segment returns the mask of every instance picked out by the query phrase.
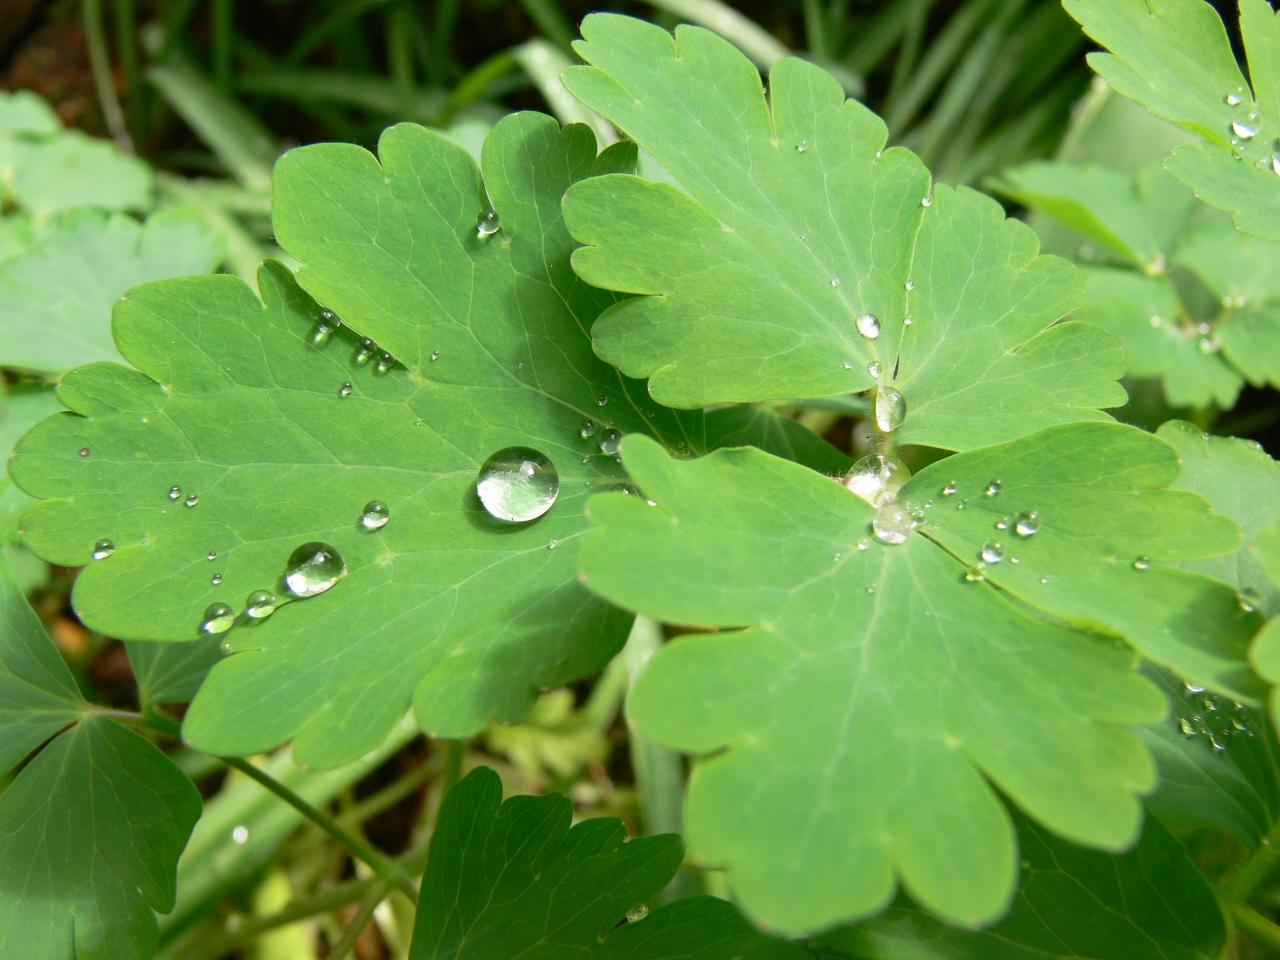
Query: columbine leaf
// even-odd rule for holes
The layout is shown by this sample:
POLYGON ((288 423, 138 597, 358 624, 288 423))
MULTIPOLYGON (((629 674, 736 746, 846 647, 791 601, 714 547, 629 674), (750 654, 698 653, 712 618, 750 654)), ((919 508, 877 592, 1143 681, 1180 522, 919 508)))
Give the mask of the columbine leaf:
POLYGON ((124 215, 74 211, 46 229, 32 250, 0 265, 0 364, 55 375, 84 362, 121 358, 112 339, 110 320, 112 305, 132 286, 156 279, 209 272, 216 268, 225 255, 223 241, 194 216, 178 209, 153 214, 143 225, 124 215))
POLYGON ((61 124, 54 110, 43 98, 29 90, 0 91, 0 137, 12 137, 16 135, 37 136, 47 136, 57 133, 61 128, 61 124))
POLYGON ((1280 241, 1280 161, 1275 142, 1280 125, 1280 23, 1267 0, 1240 0, 1240 27, 1250 71, 1251 88, 1240 70, 1218 11, 1201 0, 1063 0, 1067 12, 1081 24, 1087 34, 1112 52, 1090 54, 1089 63, 1115 90, 1144 104, 1154 113, 1199 135, 1203 142, 1178 148, 1165 166, 1211 205, 1233 212, 1238 228, 1260 236, 1280 241))
POLYGON ((784 931, 799 931, 878 911, 892 896, 896 877, 926 908, 965 924, 999 917, 1013 891, 1017 860, 1008 816, 984 776, 1040 822, 1074 841, 1119 850, 1135 838, 1141 814, 1136 796, 1155 785, 1149 754, 1120 727, 1157 720, 1164 709, 1158 691, 1131 671, 1132 656, 1111 642, 1032 615, 1120 632, 1151 657, 1259 692, 1241 659, 1254 620, 1239 610, 1232 590, 1165 562, 1231 550, 1239 533, 1193 495, 1160 489, 1177 475, 1175 453, 1161 441, 1129 427, 1085 424, 1053 428, 1015 442, 951 457, 920 472, 901 492, 912 505, 932 501, 922 527, 899 546, 866 539, 873 509, 836 482, 754 450, 723 451, 695 461, 675 462, 640 437, 624 443, 626 466, 646 498, 598 497, 589 508, 599 526, 581 550, 584 582, 624 607, 673 623, 750 629, 680 639, 656 655, 629 700, 632 717, 647 736, 699 755, 725 750, 695 770, 688 799, 688 841, 697 857, 727 867, 735 892, 753 916, 784 931), (999 528, 1032 509, 1039 527, 1027 538, 999 528), (963 578, 997 540, 981 584, 963 578), (994 496, 983 493, 993 479, 1004 485, 994 496))
POLYGON ((0 770, 5 771, 42 742, 54 737, 21 771, 0 797, 0 955, 35 960, 145 960, 153 955, 158 935, 153 912, 173 907, 176 861, 201 810, 200 796, 191 783, 149 742, 114 722, 92 714, 47 634, 4 570, 0 569, 0 746, 0 770))
POLYGON ((823 944, 860 960, 1040 960, 1057 957, 1087 960, 1211 960, 1219 956, 1226 935, 1221 912, 1211 888, 1178 841, 1156 821, 1149 819, 1135 849, 1118 856, 1074 847, 1019 819, 1018 836, 1023 859, 1020 885, 1007 918, 988 930, 974 931, 945 926, 925 913, 906 904, 897 905, 872 922, 823 936, 823 944))
POLYGON ((445 798, 431 843, 427 871, 423 880, 410 957, 414 960, 577 958, 596 960, 790 960, 806 955, 799 948, 761 936, 729 904, 711 897, 686 898, 615 930, 626 914, 660 891, 680 865, 682 853, 678 837, 670 834, 629 840, 621 820, 594 818, 571 826, 572 806, 564 796, 514 797, 499 805, 503 788, 495 772, 480 767, 461 781, 445 798))
POLYGON ((590 283, 640 295, 609 310, 593 329, 597 352, 633 376, 648 376, 653 397, 675 406, 850 393, 892 380, 912 414, 902 428, 901 441, 963 450, 1064 421, 1106 418, 1097 408, 1122 404, 1120 347, 1102 331, 1076 323, 1053 324, 1080 302, 1079 280, 1067 262, 1037 255, 1037 240, 1026 225, 1004 219, 998 204, 967 189, 930 188, 928 173, 914 155, 900 148, 883 150, 887 131, 877 116, 845 98, 836 80, 811 64, 788 58, 773 68, 767 104, 754 67, 727 42, 700 28, 679 27, 675 37, 652 25, 609 14, 586 18, 577 51, 593 66, 570 69, 564 82, 583 102, 621 127, 670 171, 682 188, 621 175, 592 179, 570 189, 564 209, 571 231, 586 247, 574 255, 574 268, 590 283), (880 332, 874 340, 859 332, 858 316, 874 315, 880 332))
POLYGON ((254 753, 294 736, 297 757, 318 766, 333 766, 375 747, 413 700, 423 728, 449 736, 477 732, 492 717, 518 719, 541 687, 556 686, 600 667, 621 644, 627 621, 576 584, 574 554, 588 492, 626 480, 613 455, 599 452, 609 430, 658 432, 673 447, 703 448, 701 417, 654 409, 642 389, 593 357, 585 329, 612 296, 585 286, 569 269, 570 240, 557 216, 561 195, 573 179, 625 166, 634 154, 625 146, 597 157, 591 132, 527 113, 501 122, 485 145, 484 182, 467 152, 419 126, 395 126, 381 138, 381 161, 355 146, 320 145, 291 152, 276 165, 275 229, 282 246, 303 262, 299 281, 346 320, 326 348, 309 344, 320 309, 278 264, 260 276, 265 306, 235 277, 192 278, 137 287, 117 309, 114 328, 119 349, 141 373, 99 363, 68 373, 60 395, 81 416, 55 418, 28 435, 13 465, 14 479, 45 501, 25 515, 28 541, 36 551, 65 563, 84 563, 98 538, 111 538, 116 552, 81 573, 72 599, 86 623, 111 635, 140 640, 192 640, 210 603, 225 602, 239 612, 256 589, 287 597, 280 583, 289 555, 304 542, 321 541, 336 547, 351 573, 328 593, 285 606, 259 626, 238 625, 225 639, 238 654, 216 665, 186 717, 185 734, 212 752, 254 753), (486 514, 475 496, 476 473, 491 453, 513 445, 535 446, 559 469, 560 497, 548 514, 531 524, 507 524, 486 514), (385 374, 353 361, 359 335, 372 337, 399 362, 385 374), (390 522, 376 533, 359 529, 363 506, 375 498, 390 507, 390 522), (476 219, 492 199, 503 229, 486 240, 477 237, 476 219), (597 425, 589 439, 579 434, 587 418, 597 425))

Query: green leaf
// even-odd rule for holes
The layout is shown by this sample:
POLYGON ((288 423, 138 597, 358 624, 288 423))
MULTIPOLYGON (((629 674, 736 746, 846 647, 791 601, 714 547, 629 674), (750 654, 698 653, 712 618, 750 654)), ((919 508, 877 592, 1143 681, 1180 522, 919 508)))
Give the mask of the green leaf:
POLYGON ((26 136, 31 137, 51 136, 61 131, 61 124, 55 112, 46 100, 29 90, 0 91, 0 137, 26 136))
POLYGON ((31 140, 0 139, 0 180, 10 201, 40 220, 77 207, 87 207, 115 211, 143 211, 152 205, 154 184, 150 168, 138 158, 124 153, 112 142, 90 138, 80 131, 70 130, 45 139, 31 140))
POLYGON ((0 954, 31 960, 143 960, 152 956, 158 939, 154 911, 167 911, 174 905, 176 861, 201 811, 200 796, 192 784, 149 742, 112 721, 92 714, 47 634, 6 573, 0 570, 0 720, 0 770, 7 770, 38 744, 57 734, 18 774, 0 797, 0 954))
POLYGON ((74 366, 96 360, 121 358, 112 338, 110 319, 112 305, 131 287, 154 279, 214 271, 224 256, 223 242, 193 215, 175 208, 152 215, 143 225, 126 216, 83 211, 69 213, 45 231, 31 251, 0 265, 0 364, 56 375, 74 366))
POLYGON ((511 958, 591 958, 595 960, 738 960, 791 960, 805 955, 801 949, 760 935, 729 904, 711 897, 688 897, 614 930, 627 913, 658 893, 679 868, 682 853, 678 836, 662 835, 628 840, 622 821, 599 817, 572 825, 572 804, 562 795, 514 797, 501 804, 502 786, 495 772, 481 766, 468 775, 445 797, 431 842, 410 954, 411 960, 511 958))
POLYGON ((186 703, 192 700, 210 670, 222 657, 220 639, 214 635, 190 643, 172 644, 141 641, 130 641, 125 644, 136 681, 140 703, 145 710, 161 703, 186 703))
POLYGON ((1114 252, 1134 266, 1153 275, 1164 274, 1176 243, 1196 205, 1190 193, 1158 168, 1147 168, 1134 177, 1108 168, 1040 161, 1004 171, 992 184, 997 191, 1030 208, 1043 211, 1114 252))
POLYGON ((643 390, 592 356, 586 328, 612 296, 583 285, 568 268, 571 241, 558 218, 560 197, 573 179, 629 165, 634 153, 622 146, 597 157, 590 130, 525 113, 501 122, 484 147, 484 182, 467 152, 424 128, 404 124, 383 134, 379 160, 358 147, 333 144, 301 148, 276 165, 275 230, 282 245, 302 262, 298 282, 346 321, 327 348, 309 344, 320 309, 280 265, 267 265, 260 279, 265 306, 236 278, 221 276, 174 280, 136 288, 115 310, 116 343, 140 373, 103 363, 67 374, 60 396, 79 416, 48 420, 26 438, 11 468, 18 484, 44 500, 25 515, 28 543, 39 553, 67 564, 84 563, 98 538, 112 538, 116 553, 81 572, 72 600, 85 622, 111 636, 154 641, 194 640, 208 605, 223 601, 240 612, 250 592, 264 588, 287 598, 280 582, 289 556, 302 543, 322 540, 338 549, 350 574, 329 592, 285 606, 259 626, 242 623, 223 638, 236 654, 215 665, 185 718, 185 735, 210 753, 252 754, 292 738, 300 761, 331 767, 372 750, 413 701, 422 728, 447 736, 475 734, 492 718, 519 719, 538 693, 602 667, 623 642, 628 618, 591 596, 576 581, 575 553, 587 494, 626 482, 619 464, 598 449, 606 430, 655 432, 673 448, 704 449, 701 417, 655 409, 643 390), (559 469, 560 497, 547 516, 524 526, 504 523, 487 515, 474 494, 479 467, 493 452, 513 445, 536 446, 559 469), (385 375, 353 361, 360 336, 371 337, 400 361, 385 375), (386 502, 392 519, 376 533, 361 530, 357 521, 366 502, 386 502), (491 200, 501 218, 501 233, 479 240, 474 224, 491 200), (587 418, 598 424, 594 437, 579 435, 587 418))
POLYGON ((581 100, 622 128, 666 168, 682 188, 621 175, 591 179, 570 189, 564 212, 575 238, 587 245, 574 255, 574 267, 587 282, 638 295, 605 312, 593 331, 598 353, 630 375, 649 377, 652 396, 676 407, 860 392, 891 378, 910 410, 900 441, 963 450, 1064 421, 1107 418, 1096 408, 1122 404, 1120 345, 1093 327, 1056 321, 1080 303, 1079 279, 1067 262, 1037 255, 1037 241, 1027 226, 1005 219, 996 203, 967 189, 930 188, 928 173, 913 154, 898 148, 884 150, 886 127, 872 112, 847 100, 834 78, 809 63, 787 58, 773 67, 767 104, 754 67, 731 45, 703 29, 680 27, 674 39, 658 27, 611 14, 587 17, 577 51, 592 65, 568 70, 564 83, 581 100), (858 333, 856 317, 875 315, 881 332, 874 340, 858 333))
POLYGON ((1132 669, 1133 655, 1092 630, 1122 635, 1149 657, 1258 695, 1261 688, 1241 660, 1257 619, 1241 612, 1232 589, 1169 565, 1180 558, 1214 555, 1235 548, 1239 532, 1192 494, 1161 489, 1178 473, 1175 453, 1163 442, 1129 426, 1077 424, 935 462, 908 482, 900 496, 923 511, 924 523, 899 546, 866 537, 873 509, 838 483, 755 450, 727 450, 693 461, 674 461, 640 437, 623 445, 628 470, 646 498, 597 497, 589 509, 598 526, 580 553, 584 583, 621 606, 671 623, 747 630, 680 638, 656 655, 629 700, 630 715, 645 735, 686 752, 711 755, 693 774, 687 806, 687 841, 699 860, 727 867, 734 891, 751 916, 784 932, 804 931, 878 911, 892 896, 897 878, 924 907, 962 924, 989 922, 1004 912, 1015 883, 1016 855, 1008 815, 984 776, 1039 822, 1075 842, 1117 851, 1135 840, 1141 815, 1136 796, 1155 786, 1148 752, 1123 727, 1159 719, 1164 698, 1132 669), (1030 537, 1009 530, 1017 514, 1036 509, 1039 527, 1030 537), (978 561, 998 541, 997 560, 978 561), (1150 569, 1133 568, 1140 555, 1150 556, 1150 569))
POLYGON ((750 445, 826 473, 835 474, 847 472, 853 463, 851 458, 795 420, 763 407, 744 405, 715 410, 708 413, 706 419, 707 443, 709 449, 750 445))
POLYGON ((1021 882, 1007 918, 987 930, 967 930, 945 926, 924 912, 903 902, 868 924, 839 930, 823 937, 823 944, 863 960, 1043 960, 1048 957, 1068 957, 1074 960, 1215 960, 1226 940, 1223 918, 1213 893, 1178 841, 1157 821, 1149 818, 1136 848, 1120 856, 1087 850, 1064 843, 1019 817, 1018 837, 1023 859, 1021 882))
POLYGON ((1087 34, 1112 52, 1090 54, 1089 63, 1115 90, 1144 104, 1150 111, 1200 136, 1204 141, 1176 149, 1166 168, 1212 205, 1232 212, 1240 230, 1280 241, 1280 163, 1275 142, 1280 116, 1280 23, 1267 0, 1240 0, 1240 26, 1253 86, 1248 86, 1235 57, 1225 28, 1215 8, 1202 0, 1063 0, 1067 12, 1081 24, 1087 34), (1259 128, 1256 136, 1243 136, 1240 124, 1259 128))

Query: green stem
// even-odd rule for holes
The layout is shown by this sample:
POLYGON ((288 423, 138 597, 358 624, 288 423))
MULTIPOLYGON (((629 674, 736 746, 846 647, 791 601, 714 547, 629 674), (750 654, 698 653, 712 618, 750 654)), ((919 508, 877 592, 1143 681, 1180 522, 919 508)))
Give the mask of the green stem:
POLYGON ((1220 897, 1226 901, 1239 904, 1247 900, 1256 887, 1263 882, 1274 869, 1280 859, 1280 823, 1262 840, 1250 857, 1233 873, 1228 877, 1219 889, 1220 897))
POLYGON ((441 782, 441 797, 447 794, 457 783, 461 777, 462 769, 467 747, 467 740, 449 740, 446 750, 445 766, 441 782))
POLYGON ((232 68, 233 22, 232 0, 213 0, 212 11, 213 45, 213 72, 215 85, 222 93, 230 93, 232 68))
POLYGON ((134 148, 115 89, 108 49, 101 0, 82 0, 82 16, 91 68, 96 90, 105 121, 108 129, 119 146, 126 151, 133 152, 134 148))
POLYGON ((1254 909, 1244 904, 1237 903, 1231 907, 1232 916, 1240 928, 1247 932, 1252 938, 1265 944, 1275 950, 1280 951, 1280 926, 1270 920, 1254 909))
POLYGON ((244 759, 236 757, 221 757, 222 761, 228 766, 246 775, 277 796, 320 827, 381 876, 391 882, 411 899, 416 901, 417 891, 410 879, 396 863, 379 852, 370 845, 349 831, 328 814, 314 806, 291 789, 244 759))
POLYGON ((363 899, 360 907, 343 932, 342 937, 336 942, 327 955, 328 960, 342 960, 354 949, 359 938, 372 918, 379 904, 386 898, 392 887, 391 882, 383 878, 379 878, 363 899))

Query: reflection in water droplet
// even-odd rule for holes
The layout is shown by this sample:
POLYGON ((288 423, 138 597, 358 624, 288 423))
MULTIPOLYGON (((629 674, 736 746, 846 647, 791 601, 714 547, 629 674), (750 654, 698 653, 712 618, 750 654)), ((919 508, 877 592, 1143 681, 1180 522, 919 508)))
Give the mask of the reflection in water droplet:
POLYGON ((480 214, 476 223, 476 233, 479 238, 484 239, 496 234, 501 228, 501 222, 499 216, 496 211, 492 209, 488 209, 480 214))
POLYGON ((540 452, 527 447, 516 446, 503 449, 490 456, 481 467, 476 484, 477 494, 486 511, 495 518, 510 522, 528 522, 544 515, 556 501, 559 488, 558 472, 550 460, 540 452))
POLYGON ((880 323, 878 319, 875 315, 869 313, 865 313, 858 316, 855 321, 855 325, 858 332, 867 339, 874 340, 878 338, 880 334, 880 323))
POLYGON ((179 485, 172 485, 167 492, 167 498, 172 501, 178 500, 181 496, 182 491, 179 485))
POLYGON ((235 618, 232 610, 226 603, 214 603, 207 608, 199 627, 201 632, 208 635, 214 635, 224 633, 232 627, 235 618))
POLYGON ((389 510, 386 504, 378 500, 371 500, 364 507, 359 520, 359 524, 362 529, 368 531, 379 530, 389 522, 389 510))
POLYGON ((989 541, 983 545, 980 552, 980 556, 982 561, 988 564, 993 564, 1001 562, 1004 557, 1003 545, 996 541, 989 541))
POLYGON ((115 549, 114 543, 109 539, 100 539, 95 544, 91 554, 92 560, 102 560, 112 555, 115 549))
POLYGON ((278 597, 269 590, 259 589, 250 593, 246 599, 245 615, 251 619, 260 620, 269 617, 276 609, 278 605, 278 597))
POLYGON ((286 588, 296 597, 312 597, 328 590, 347 574, 347 568, 341 556, 333 546, 322 542, 308 542, 295 549, 288 559, 284 579, 286 588))
POLYGON ((1132 564, 1133 569, 1140 571, 1144 571, 1149 569, 1151 565, 1151 561, 1149 557, 1145 555, 1136 557, 1132 564))
POLYGON ((881 387, 875 391, 874 415, 877 427, 883 433, 892 432, 900 427, 904 419, 906 411, 906 403, 901 393, 892 387, 881 387))
POLYGON ((1016 534, 1024 538, 1034 536, 1038 531, 1040 523, 1038 511, 1032 510, 1021 512, 1016 519, 1014 529, 1016 534))
POLYGON ((879 540, 885 543, 895 545, 904 543, 912 529, 916 526, 916 522, 910 511, 899 504, 891 501, 879 507, 872 521, 872 531, 879 540))
POLYGON ((908 470, 900 461, 881 454, 874 453, 865 456, 856 462, 851 470, 843 479, 844 486, 869 504, 877 507, 894 499, 898 491, 909 478, 908 470))
POLYGON ((338 396, 345 399, 351 395, 353 391, 353 385, 351 381, 344 381, 341 385, 338 391, 338 396))
POLYGON ((184 501, 184 505, 188 508, 193 508, 199 504, 199 497, 198 493, 189 494, 184 501))

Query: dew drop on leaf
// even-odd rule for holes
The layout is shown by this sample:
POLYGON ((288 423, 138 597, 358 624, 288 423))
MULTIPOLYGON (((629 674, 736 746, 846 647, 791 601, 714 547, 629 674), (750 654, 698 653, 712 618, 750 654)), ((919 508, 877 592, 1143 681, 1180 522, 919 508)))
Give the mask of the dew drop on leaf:
POLYGON ((910 292, 914 290, 916 286, 915 282, 912 280, 907 280, 905 284, 905 291, 910 292))
POLYGON ((880 334, 880 323, 878 319, 875 315, 868 313, 860 314, 856 319, 855 324, 858 333, 867 339, 872 340, 877 339, 880 334))
POLYGON ((220 573, 216 573, 212 576, 210 581, 212 585, 216 586, 220 585, 223 581, 223 575, 220 573))
POLYGON ((207 608, 199 627, 200 631, 207 635, 214 635, 224 633, 232 627, 235 618, 232 610, 226 603, 214 603, 207 608))
POLYGON ((177 501, 182 495, 181 487, 177 485, 172 485, 167 492, 167 498, 171 501, 177 501))
POLYGON ((579 429, 579 436, 583 439, 588 439, 595 435, 597 431, 597 426, 595 422, 590 419, 584 419, 579 429))
POLYGON ((1257 590, 1251 587, 1244 587, 1238 595, 1238 604, 1242 612, 1249 614, 1255 613, 1258 608, 1259 596, 1257 590))
POLYGON ((984 495, 990 497, 998 496, 1002 489, 1002 481, 998 480, 992 480, 987 485, 984 491, 984 495))
POLYGON ((877 361, 873 360, 867 364, 867 372, 873 379, 877 379, 881 376, 882 370, 881 364, 877 361))
POLYGON ((278 597, 269 590, 259 589, 250 593, 246 599, 245 616, 255 620, 260 620, 269 617, 276 609, 278 605, 278 597))
POLYGON ((429 358, 430 362, 435 362, 439 360, 441 355, 440 350, 434 350, 430 352, 429 358))
POLYGON ((596 400, 596 405, 599 407, 603 407, 607 405, 608 401, 607 395, 603 395, 598 396, 596 400))
POLYGON ((989 541, 981 547, 980 556, 982 561, 988 564, 993 564, 1001 562, 1004 557, 1004 548, 998 541, 989 541))
POLYGON ((1134 559, 1132 565, 1133 569, 1140 571, 1144 571, 1149 569, 1151 565, 1151 561, 1149 557, 1145 555, 1141 555, 1134 559))
POLYGON ((981 569, 971 568, 965 571, 963 578, 965 582, 974 583, 979 583, 985 581, 985 574, 981 569))
POLYGON ((340 323, 332 312, 327 310, 322 312, 321 316, 317 321, 309 337, 309 343, 315 348, 323 348, 330 342, 333 332, 340 323))
POLYGON ((395 363, 395 359, 388 351, 382 351, 379 355, 374 370, 375 374, 380 375, 386 374, 392 367, 395 363))
POLYGON ((876 392, 874 407, 874 415, 877 427, 882 433, 889 433, 899 428, 904 420, 906 411, 906 403, 901 393, 892 387, 880 387, 876 392))
POLYGON ((941 493, 942 496, 951 496, 957 493, 958 489, 958 485, 955 480, 951 480, 942 488, 941 493))
POLYGON ((83 458, 87 458, 91 455, 91 451, 89 447, 81 447, 78 452, 79 457, 83 458))
POLYGON ((235 826, 232 831, 232 842, 238 845, 244 845, 249 840, 249 830, 245 825, 241 824, 235 826))
POLYGON ((898 491, 909 478, 909 473, 904 465, 895 459, 878 453, 872 453, 858 460, 842 481, 845 487, 873 506, 879 506, 894 499, 898 491))
POLYGON ((831 278, 830 284, 832 288, 839 288, 841 285, 841 280, 838 278, 831 278))
POLYGON ((619 431, 613 429, 609 429, 604 432, 599 442, 599 448, 601 452, 607 455, 616 455, 619 449, 621 438, 619 431))
POLYGON ((351 381, 344 381, 341 385, 338 391, 338 396, 345 399, 351 395, 353 391, 353 385, 351 381))
POLYGON ((352 361, 355 365, 360 366, 366 365, 373 357, 377 349, 375 341, 367 337, 362 339, 357 347, 353 356, 352 361))
POLYGON ((1242 140, 1249 140, 1256 136, 1259 131, 1259 127, 1257 123, 1237 119, 1232 121, 1231 125, 1231 129, 1234 135, 1242 140))
POLYGON ((1226 104, 1233 107, 1241 104, 1242 98, 1239 93, 1228 93, 1224 99, 1226 104))
POLYGON ((199 497, 198 493, 189 494, 184 501, 184 505, 188 508, 193 508, 197 506, 199 502, 199 497))
POLYGON ((1189 719, 1184 717, 1179 720, 1179 729, 1184 736, 1191 737, 1196 735, 1195 727, 1189 719))
POLYGON ((1032 510, 1021 512, 1016 519, 1014 526, 1015 533, 1021 537, 1027 538, 1035 535, 1038 531, 1040 523, 1039 515, 1038 511, 1032 510))
POLYGON ((389 511, 387 506, 384 502, 377 500, 371 500, 363 508, 359 521, 359 525, 363 530, 372 531, 380 529, 389 522, 389 511))
POLYGON ((1050 582, 1050 578, 1046 575, 1044 575, 1039 578, 1039 582, 1043 585, 1043 584, 1047 584, 1050 582))
POLYGON ((307 542, 295 549, 288 559, 284 578, 285 586, 292 595, 302 598, 312 597, 328 590, 348 573, 344 560, 333 546, 322 542, 307 542))
POLYGON ((476 232, 478 237, 482 239, 490 237, 498 232, 501 228, 501 222, 498 213, 492 209, 488 209, 481 213, 477 219, 476 226, 476 232))
POLYGON ((872 521, 872 531, 879 540, 885 543, 895 545, 904 543, 916 523, 911 513, 901 505, 891 501, 879 507, 872 521))
POLYGON ((795 149, 797 153, 805 153, 808 149, 809 144, 807 140, 803 139, 797 143, 795 149))
POLYGON ((100 539, 95 544, 91 556, 93 560, 102 560, 112 555, 115 549, 114 543, 109 539, 100 539))
POLYGON ((218 556, 216 552, 211 550, 206 555, 206 560, 211 562, 216 560, 218 556))
POLYGON ((1004 530, 1008 529, 1010 522, 1007 518, 1003 518, 997 521, 996 521, 994 525, 997 530, 1004 530))
POLYGON ((551 538, 548 543, 548 549, 553 550, 557 549, 560 544, 559 540, 555 538, 551 538))
POLYGON ((557 470, 549 459, 541 453, 531 448, 517 446, 505 448, 491 455, 482 465, 477 479, 476 492, 486 511, 494 518, 510 522, 529 522, 545 514, 555 502, 559 492, 559 479, 557 470))
POLYGON ((933 198, 929 196, 924 196, 921 201, 921 205, 926 208, 931 207, 933 202, 933 198))

